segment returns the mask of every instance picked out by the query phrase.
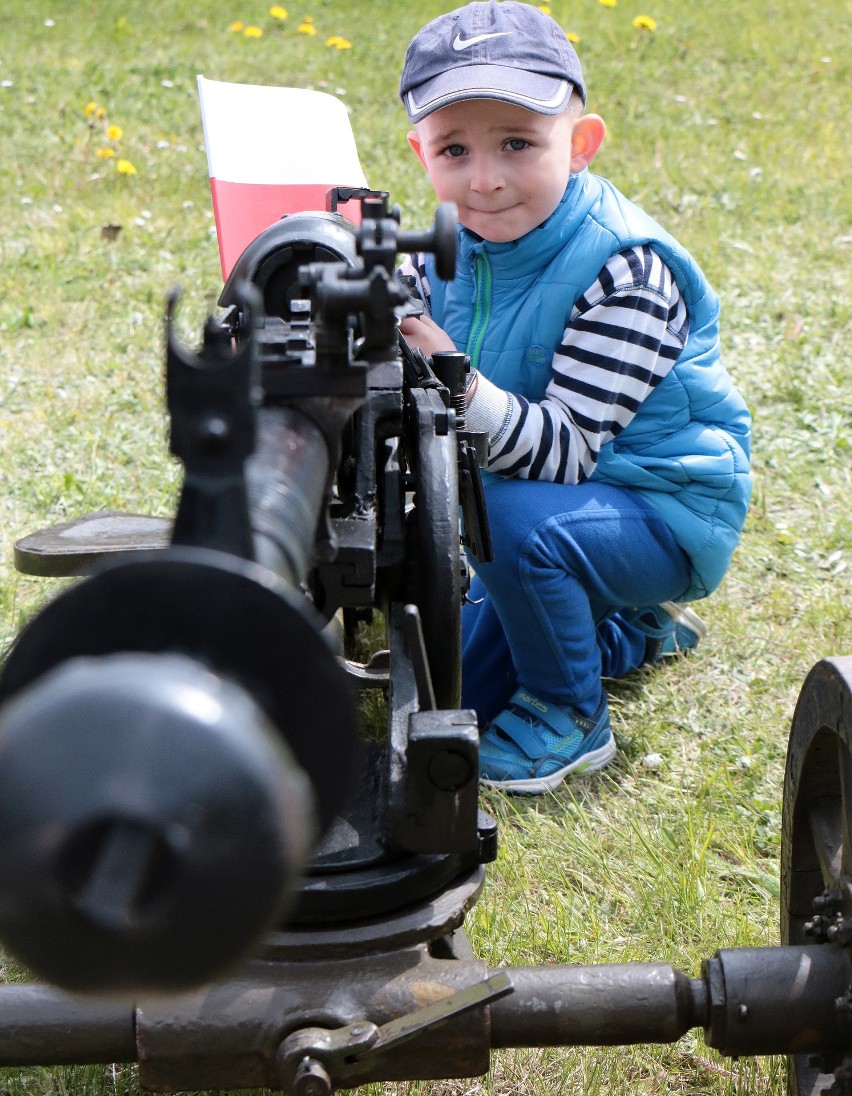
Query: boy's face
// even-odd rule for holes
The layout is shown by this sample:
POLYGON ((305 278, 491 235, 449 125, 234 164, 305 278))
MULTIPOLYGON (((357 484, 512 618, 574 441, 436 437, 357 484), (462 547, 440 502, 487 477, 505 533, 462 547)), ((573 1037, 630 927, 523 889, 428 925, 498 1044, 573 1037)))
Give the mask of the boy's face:
POLYGON ((554 116, 541 115, 515 105, 493 100, 467 100, 444 107, 423 119, 408 139, 429 175, 439 201, 453 201, 458 207, 459 222, 489 242, 515 241, 545 221, 558 206, 567 185, 571 169, 574 114, 566 113, 554 116))

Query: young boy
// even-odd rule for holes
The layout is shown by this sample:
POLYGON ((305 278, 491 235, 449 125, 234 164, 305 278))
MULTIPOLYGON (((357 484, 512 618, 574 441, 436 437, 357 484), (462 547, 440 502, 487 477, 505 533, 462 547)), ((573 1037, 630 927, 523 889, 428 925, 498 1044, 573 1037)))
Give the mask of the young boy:
POLYGON ((721 582, 739 537, 749 500, 749 414, 719 359, 718 300, 695 261, 672 237, 608 183, 587 170, 606 135, 602 118, 583 112, 586 94, 579 58, 556 22, 529 4, 489 0, 470 4, 434 19, 410 42, 399 91, 414 128, 408 138, 441 201, 455 201, 459 215, 457 276, 452 283, 438 281, 430 256, 413 255, 402 272, 413 275, 426 313, 401 325, 406 339, 427 353, 455 347, 471 355, 467 425, 490 436, 490 458, 484 478, 495 559, 477 569, 463 617, 463 706, 477 709, 481 726, 482 782, 522 794, 555 788, 569 773, 599 769, 616 753, 601 677, 617 677, 675 651, 695 647, 707 627, 684 603, 705 597, 721 582))

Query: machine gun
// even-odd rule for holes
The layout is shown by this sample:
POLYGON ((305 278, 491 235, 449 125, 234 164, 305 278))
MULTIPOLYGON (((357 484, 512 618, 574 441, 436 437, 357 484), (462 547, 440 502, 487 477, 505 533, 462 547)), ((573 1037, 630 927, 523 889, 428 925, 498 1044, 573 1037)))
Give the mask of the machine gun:
POLYGON ((785 783, 781 947, 719 950, 693 979, 666 962, 489 969, 470 950, 463 927, 496 849, 496 824, 478 809, 477 714, 460 709, 460 617, 469 553, 488 558, 487 520, 477 487, 482 441, 463 427, 464 356, 425 358, 401 344, 397 325, 412 301, 393 271, 397 251, 433 250, 441 277, 454 272, 454 227, 445 207, 428 233, 403 233, 384 193, 332 196, 362 202, 359 230, 330 211, 292 215, 267 230, 243 254, 222 293, 223 317, 208 321, 199 353, 175 339, 173 295, 167 322, 167 388, 172 450, 186 469, 174 522, 155 524, 105 514, 25 539, 17 546, 17 565, 32 572, 88 574, 47 606, 19 635, 0 675, 0 941, 47 984, 0 985, 0 1066, 135 1061, 146 1090, 267 1088, 298 1096, 321 1096, 372 1081, 467 1077, 487 1072, 492 1048, 674 1042, 695 1026, 725 1055, 790 1054, 793 1092, 850 1091, 847 1055, 852 1044, 852 841, 848 823, 852 728, 852 659, 826 660, 811 671, 796 711, 785 783), (328 635, 340 619, 347 634, 376 609, 386 624, 386 648, 365 662, 335 651, 328 635), (356 691, 377 690, 388 699, 385 732, 372 738, 361 731, 356 691))

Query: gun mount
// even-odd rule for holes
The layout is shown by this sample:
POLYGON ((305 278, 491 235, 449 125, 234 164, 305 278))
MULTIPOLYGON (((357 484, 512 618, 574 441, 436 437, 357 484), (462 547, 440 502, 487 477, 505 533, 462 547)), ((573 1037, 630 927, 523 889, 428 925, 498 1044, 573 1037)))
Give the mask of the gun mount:
POLYGON ((200 351, 188 351, 173 336, 174 296, 167 312, 167 388, 172 448, 186 472, 173 522, 100 515, 65 528, 62 542, 39 534, 18 544, 18 566, 39 573, 86 573, 24 628, 0 673, 0 941, 49 984, 0 985, 0 1066, 136 1060, 146 1089, 271 1088, 296 1096, 318 1096, 371 1081, 463 1077, 485 1073, 493 1048, 674 1042, 695 1026, 725 1055, 788 1053, 793 1092, 822 1092, 833 1079, 845 1093, 852 1034, 852 851, 847 790, 852 763, 852 659, 821 662, 805 682, 792 729, 784 805, 782 946, 718 951, 694 979, 666 963, 489 969, 471 953, 463 927, 495 852, 496 826, 477 806, 477 715, 460 709, 460 615, 469 553, 485 557, 490 549, 476 473, 483 445, 464 428, 464 356, 429 361, 400 342, 397 327, 411 300, 392 270, 397 250, 436 250, 443 274, 453 273, 451 212, 442 208, 429 234, 403 234, 384 194, 359 194, 363 215, 359 231, 331 211, 289 216, 260 236, 240 259, 220 299, 225 316, 208 322, 200 351), (337 620, 347 633, 376 609, 386 623, 386 649, 363 664, 346 657, 329 640, 337 620), (355 691, 380 690, 387 698, 387 725, 374 742, 360 731, 355 691))

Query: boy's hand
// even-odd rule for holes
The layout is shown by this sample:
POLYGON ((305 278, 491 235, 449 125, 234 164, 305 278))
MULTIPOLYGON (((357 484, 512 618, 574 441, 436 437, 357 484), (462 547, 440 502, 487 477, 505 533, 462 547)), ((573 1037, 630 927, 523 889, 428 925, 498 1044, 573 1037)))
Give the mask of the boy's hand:
POLYGON ((456 348, 449 337, 430 317, 425 315, 418 317, 409 317, 403 320, 400 325, 400 330, 410 346, 419 348, 426 356, 430 356, 437 351, 454 351, 456 348))

